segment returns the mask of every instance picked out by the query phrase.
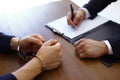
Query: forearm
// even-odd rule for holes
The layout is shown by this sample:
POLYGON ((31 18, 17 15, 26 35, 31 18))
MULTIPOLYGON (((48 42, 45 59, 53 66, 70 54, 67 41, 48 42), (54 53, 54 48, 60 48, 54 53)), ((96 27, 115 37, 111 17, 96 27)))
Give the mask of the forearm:
POLYGON ((12 73, 17 79, 18 80, 33 80, 36 76, 42 72, 42 64, 39 59, 38 60, 35 56, 33 59, 23 66, 23 67, 16 71, 12 73))

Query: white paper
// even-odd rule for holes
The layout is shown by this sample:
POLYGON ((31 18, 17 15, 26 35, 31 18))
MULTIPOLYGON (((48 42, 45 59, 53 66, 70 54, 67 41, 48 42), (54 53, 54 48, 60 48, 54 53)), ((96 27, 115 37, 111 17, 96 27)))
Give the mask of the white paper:
POLYGON ((73 28, 69 25, 67 24, 67 20, 66 16, 64 17, 63 17, 54 21, 51 22, 46 25, 50 27, 50 28, 54 28, 60 32, 65 34, 64 35, 72 39, 73 38, 86 32, 95 28, 104 23, 108 21, 108 19, 106 19, 100 16, 98 16, 94 19, 93 20, 89 19, 85 19, 78 27, 79 28, 73 28))

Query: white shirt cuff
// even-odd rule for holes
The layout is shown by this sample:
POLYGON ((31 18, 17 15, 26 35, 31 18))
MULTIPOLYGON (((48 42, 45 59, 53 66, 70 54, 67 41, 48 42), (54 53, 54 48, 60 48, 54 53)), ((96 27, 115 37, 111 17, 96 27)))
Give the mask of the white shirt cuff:
POLYGON ((89 11, 85 8, 81 7, 83 8, 79 8, 80 11, 81 9, 85 11, 86 15, 85 18, 89 18, 90 16, 90 15, 89 11))
POLYGON ((109 53, 108 51, 109 56, 110 55, 114 55, 113 54, 112 48, 108 40, 104 40, 103 42, 105 43, 108 48, 109 53))

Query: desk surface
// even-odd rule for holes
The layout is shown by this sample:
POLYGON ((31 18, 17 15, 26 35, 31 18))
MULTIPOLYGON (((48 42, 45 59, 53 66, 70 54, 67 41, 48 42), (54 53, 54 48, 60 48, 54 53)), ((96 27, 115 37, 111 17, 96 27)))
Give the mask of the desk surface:
MULTIPOLYGON (((51 31, 44 27, 44 24, 48 22, 64 16, 66 15, 69 10, 69 4, 68 0, 63 0, 56 2, 30 8, 24 11, 19 12, 14 14, 6 15, 0 15, 0 31, 5 32, 3 33, 11 34, 17 36, 25 36, 32 33, 37 33, 41 35, 47 40, 51 38, 52 38, 56 39, 60 41, 63 47, 62 52, 63 50, 61 66, 59 68, 52 70, 46 72, 38 76, 35 80, 119 80, 120 68, 120 63, 117 63, 113 65, 113 66, 109 68, 105 66, 101 63, 99 59, 86 59, 82 60, 78 58, 75 54, 74 48, 72 44, 65 40, 61 37, 51 32, 51 31)), ((0 75, 14 71, 21 67, 24 64, 17 55, 13 54, 9 54, 1 53, 0 56, 0 75)), ((77 10, 77 6, 74 5, 74 6, 77 10)), ((97 40, 97 36, 93 36, 96 38, 97 40)), ((91 38, 93 38, 92 36, 91 38)))

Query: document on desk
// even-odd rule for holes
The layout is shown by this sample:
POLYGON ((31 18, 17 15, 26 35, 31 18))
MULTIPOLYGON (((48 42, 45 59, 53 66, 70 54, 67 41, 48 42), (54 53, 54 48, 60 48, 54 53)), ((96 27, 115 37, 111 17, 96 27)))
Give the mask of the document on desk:
POLYGON ((78 26, 76 27, 78 28, 73 28, 69 25, 67 24, 67 20, 66 16, 50 22, 44 25, 46 26, 46 27, 52 30, 52 31, 57 33, 63 36, 64 38, 73 43, 80 38, 83 37, 84 34, 92 30, 93 29, 97 28, 98 26, 102 24, 108 22, 106 21, 110 21, 109 20, 103 17, 98 15, 95 19, 91 20, 92 19, 86 19, 78 26))

